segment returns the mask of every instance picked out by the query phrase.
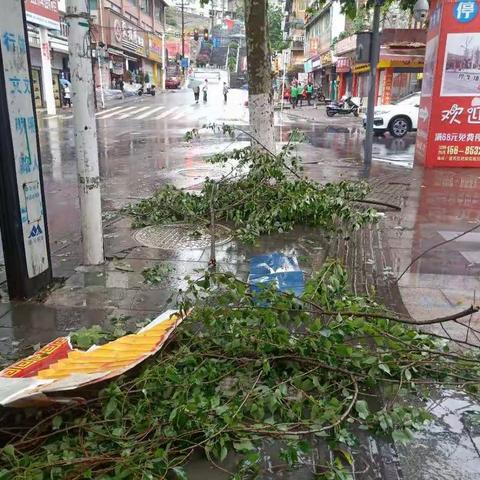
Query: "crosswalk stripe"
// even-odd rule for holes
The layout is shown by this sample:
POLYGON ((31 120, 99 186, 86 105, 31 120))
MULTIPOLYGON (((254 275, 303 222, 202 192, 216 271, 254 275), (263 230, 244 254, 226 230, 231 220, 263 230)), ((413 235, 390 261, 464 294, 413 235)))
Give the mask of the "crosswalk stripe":
POLYGON ((164 106, 159 106, 161 107, 152 108, 154 109, 150 110, 145 113, 144 113, 134 118, 138 120, 143 119, 151 115, 156 112, 165 108, 164 106))
POLYGON ((98 116, 97 118, 103 119, 110 118, 120 113, 123 113, 129 110, 136 108, 136 106, 129 106, 131 107, 127 107, 120 110, 109 113, 106 115, 98 116))
POLYGON ((137 110, 130 111, 120 116, 119 119, 124 119, 130 116, 141 112, 150 108, 152 108, 149 106, 145 106, 143 107, 135 109, 137 110))
POLYGON ((155 117, 156 120, 164 118, 177 110, 180 107, 172 107, 172 108, 155 117))
POLYGON ((125 107, 121 106, 117 106, 115 107, 114 107, 100 111, 95 114, 97 116, 102 115, 106 113, 114 111, 125 107))

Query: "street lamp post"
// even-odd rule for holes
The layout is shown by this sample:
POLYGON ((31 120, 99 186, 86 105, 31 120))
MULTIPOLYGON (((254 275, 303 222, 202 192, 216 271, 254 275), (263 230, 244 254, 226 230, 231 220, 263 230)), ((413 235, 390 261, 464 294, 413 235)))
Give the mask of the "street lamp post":
POLYGON ((380 23, 380 10, 385 0, 376 0, 375 3, 373 17, 371 41, 370 56, 370 67, 368 91, 368 97, 366 121, 365 143, 364 150, 364 164, 370 164, 372 160, 374 112, 375 104, 376 82, 377 68, 379 59, 380 43, 380 35, 379 31, 380 23))

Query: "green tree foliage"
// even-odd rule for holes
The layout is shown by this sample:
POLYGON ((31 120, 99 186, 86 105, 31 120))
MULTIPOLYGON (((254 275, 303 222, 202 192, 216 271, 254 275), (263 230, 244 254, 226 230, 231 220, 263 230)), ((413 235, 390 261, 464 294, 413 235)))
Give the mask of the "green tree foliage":
MULTIPOLYGON (((354 19, 357 15, 357 0, 339 0, 342 7, 342 12, 346 14, 349 18, 354 19)), ((398 4, 402 10, 409 11, 413 11, 413 7, 415 4, 416 0, 386 0, 383 7, 387 7, 392 4, 398 4)), ((322 9, 329 3, 328 0, 315 0, 306 10, 308 14, 313 15, 318 12, 322 9)), ((365 7, 366 10, 373 8, 375 4, 375 0, 367 0, 365 7)))
POLYGON ((283 16, 281 7, 276 6, 269 6, 268 13, 268 23, 270 43, 271 48, 272 52, 279 52, 287 47, 287 43, 283 39, 282 24, 282 20, 283 16))

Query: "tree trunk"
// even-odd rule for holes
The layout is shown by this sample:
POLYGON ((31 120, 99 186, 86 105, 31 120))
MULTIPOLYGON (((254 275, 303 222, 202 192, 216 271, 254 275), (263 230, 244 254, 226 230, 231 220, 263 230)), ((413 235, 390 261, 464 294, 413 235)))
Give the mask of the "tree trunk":
POLYGON ((250 134, 259 142, 253 144, 260 148, 264 147, 275 154, 275 140, 271 61, 268 30, 268 0, 245 0, 245 17, 248 72, 249 96, 250 134))

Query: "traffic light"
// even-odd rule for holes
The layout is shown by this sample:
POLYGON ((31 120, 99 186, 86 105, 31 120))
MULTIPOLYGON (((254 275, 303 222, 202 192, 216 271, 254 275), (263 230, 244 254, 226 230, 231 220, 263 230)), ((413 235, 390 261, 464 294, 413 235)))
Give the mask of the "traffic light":
POLYGON ((197 28, 195 28, 193 34, 194 40, 197 41, 198 41, 199 37, 199 32, 197 28))
POLYGON ((205 28, 204 30, 203 37, 204 35, 204 40, 208 40, 209 39, 209 35, 208 28, 205 28))

